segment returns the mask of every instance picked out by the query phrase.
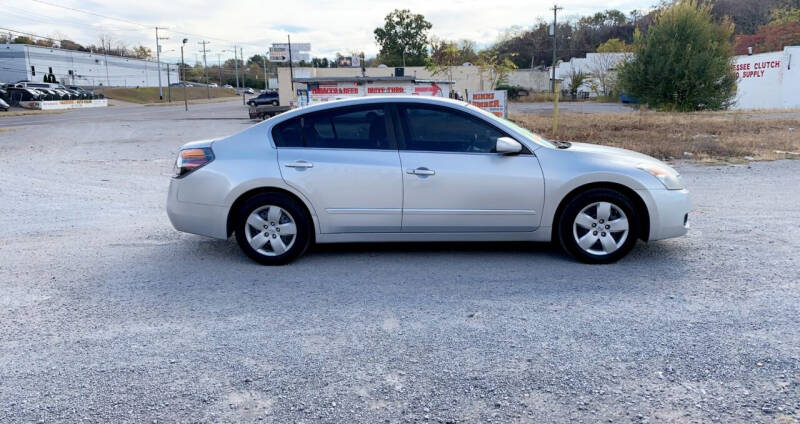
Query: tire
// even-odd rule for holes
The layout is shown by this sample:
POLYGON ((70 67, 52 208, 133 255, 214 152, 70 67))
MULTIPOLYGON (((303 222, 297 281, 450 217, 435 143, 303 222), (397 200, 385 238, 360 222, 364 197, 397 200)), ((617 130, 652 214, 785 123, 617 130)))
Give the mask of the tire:
POLYGON ((559 243, 566 252, 581 262, 593 264, 606 264, 615 262, 629 253, 635 245, 639 237, 640 221, 639 214, 632 202, 627 196, 613 189, 598 188, 581 192, 568 200, 559 218, 557 227, 559 243))
POLYGON ((274 106, 278 106, 278 101, 273 101, 270 103, 274 106))
POLYGON ((294 260, 303 254, 309 246, 312 239, 313 223, 305 208, 295 200, 287 196, 276 193, 265 193, 253 197, 244 202, 237 213, 235 224, 236 240, 243 252, 256 262, 265 265, 284 265, 294 260), (289 233, 294 230, 294 234, 289 233))

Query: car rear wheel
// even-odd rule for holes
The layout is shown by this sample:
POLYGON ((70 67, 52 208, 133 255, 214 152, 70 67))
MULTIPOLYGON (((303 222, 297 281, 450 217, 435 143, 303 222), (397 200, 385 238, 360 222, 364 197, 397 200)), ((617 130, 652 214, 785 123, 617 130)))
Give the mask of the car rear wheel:
POLYGON ((599 188, 583 192, 570 199, 564 208, 559 220, 558 229, 558 239, 564 250, 577 259, 585 263, 602 264, 615 262, 631 251, 639 236, 639 216, 630 199, 623 194, 615 190, 599 188))
POLYGON ((282 265, 292 261, 304 253, 310 244, 313 228, 310 218, 304 208, 294 200, 284 195, 268 193, 255 196, 244 203, 239 211, 235 230, 237 242, 242 250, 252 259, 264 265, 282 265))
POLYGON ((278 101, 273 101, 270 103, 274 106, 278 106, 278 101))

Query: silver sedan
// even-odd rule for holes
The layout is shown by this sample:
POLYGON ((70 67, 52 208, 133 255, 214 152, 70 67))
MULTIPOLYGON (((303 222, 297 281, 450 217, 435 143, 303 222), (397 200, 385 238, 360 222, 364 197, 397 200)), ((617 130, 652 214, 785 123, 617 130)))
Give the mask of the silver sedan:
POLYGON ((497 116, 462 102, 430 97, 369 97, 331 102, 290 111, 226 138, 188 143, 181 148, 169 189, 167 211, 173 226, 181 231, 227 240, 233 233, 241 249, 255 261, 269 265, 286 264, 303 254, 311 243, 459 241, 467 242, 504 241, 557 242, 568 253, 584 263, 608 263, 627 255, 638 240, 651 241, 680 236, 688 231, 689 196, 676 170, 651 157, 630 151, 587 144, 549 141, 497 116))

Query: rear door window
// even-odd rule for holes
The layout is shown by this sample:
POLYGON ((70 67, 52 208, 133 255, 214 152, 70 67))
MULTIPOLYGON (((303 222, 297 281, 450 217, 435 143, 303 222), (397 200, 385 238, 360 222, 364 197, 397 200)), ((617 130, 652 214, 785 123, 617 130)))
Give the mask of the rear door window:
POLYGON ((317 112, 301 116, 277 125, 273 131, 273 137, 277 147, 337 148, 342 149, 394 149, 394 143, 389 134, 387 115, 384 105, 371 105, 370 106, 343 108, 317 112))

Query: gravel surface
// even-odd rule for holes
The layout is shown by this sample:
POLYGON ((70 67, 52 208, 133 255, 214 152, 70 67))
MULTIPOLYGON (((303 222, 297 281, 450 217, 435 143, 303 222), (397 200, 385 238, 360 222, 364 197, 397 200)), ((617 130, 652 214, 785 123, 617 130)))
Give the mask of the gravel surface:
POLYGON ((269 269, 250 262, 232 241, 217 241, 173 231, 163 210, 171 164, 178 147, 186 141, 229 134, 252 125, 240 103, 197 105, 188 113, 169 107, 69 112, 45 126, 38 117, 7 123, 12 128, 0 137, 0 422, 491 422, 797 422, 800 407, 800 160, 736 166, 679 166, 694 197, 691 234, 683 238, 640 245, 625 260, 610 266, 582 266, 544 244, 333 245, 318 247, 290 266, 269 269))

